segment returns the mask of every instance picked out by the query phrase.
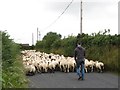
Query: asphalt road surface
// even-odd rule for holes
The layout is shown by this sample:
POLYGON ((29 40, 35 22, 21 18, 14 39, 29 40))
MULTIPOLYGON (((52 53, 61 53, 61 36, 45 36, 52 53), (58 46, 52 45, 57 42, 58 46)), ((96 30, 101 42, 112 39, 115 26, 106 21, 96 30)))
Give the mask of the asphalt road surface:
POLYGON ((108 73, 85 73, 85 80, 81 81, 83 80, 78 80, 78 77, 75 72, 73 73, 66 73, 60 72, 57 72, 53 73, 47 73, 37 74, 33 76, 27 76, 29 80, 29 88, 118 88, 118 76, 108 73))

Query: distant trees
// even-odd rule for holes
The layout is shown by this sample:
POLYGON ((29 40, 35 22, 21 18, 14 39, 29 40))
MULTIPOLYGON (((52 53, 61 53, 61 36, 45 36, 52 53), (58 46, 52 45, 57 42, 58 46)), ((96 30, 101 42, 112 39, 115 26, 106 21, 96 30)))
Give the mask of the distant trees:
POLYGON ((103 32, 93 33, 90 35, 82 33, 83 34, 79 34, 76 36, 69 36, 66 38, 61 39, 61 35, 54 32, 50 32, 48 33, 44 36, 42 41, 38 41, 36 44, 36 46, 35 46, 37 50, 40 49, 38 50, 46 52, 48 53, 53 52, 66 55, 67 56, 73 56, 73 53, 72 53, 78 42, 82 42, 83 46, 86 48, 91 48, 93 46, 100 47, 105 46, 103 47, 108 46, 120 46, 120 35, 114 34, 116 35, 109 35, 111 34, 105 35, 110 32, 109 28, 108 31, 106 30, 103 32), (59 50, 60 49, 62 50, 59 50))
POLYGON ((60 42, 59 42, 61 39, 61 35, 53 32, 49 32, 49 33, 46 34, 48 35, 45 35, 42 41, 38 41, 36 44, 36 49, 40 49, 42 51, 46 51, 44 52, 50 53, 51 49, 54 47, 55 48, 59 48, 60 42))
POLYGON ((75 47, 76 38, 74 36, 70 36, 67 38, 61 39, 61 35, 54 32, 51 32, 47 33, 47 35, 45 35, 42 41, 38 41, 36 44, 36 49, 42 51, 49 53, 51 52, 60 54, 64 54, 66 56, 71 55, 69 56, 73 56, 73 50, 75 47))

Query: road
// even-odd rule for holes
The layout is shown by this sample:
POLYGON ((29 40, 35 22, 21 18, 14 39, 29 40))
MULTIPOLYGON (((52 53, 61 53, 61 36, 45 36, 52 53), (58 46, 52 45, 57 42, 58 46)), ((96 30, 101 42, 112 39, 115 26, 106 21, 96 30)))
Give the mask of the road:
POLYGON ((85 73, 85 79, 84 81, 80 80, 77 80, 78 76, 77 77, 76 73, 66 73, 60 72, 57 72, 53 73, 47 73, 37 74, 33 76, 27 76, 29 80, 29 88, 118 88, 118 76, 108 73, 85 73))

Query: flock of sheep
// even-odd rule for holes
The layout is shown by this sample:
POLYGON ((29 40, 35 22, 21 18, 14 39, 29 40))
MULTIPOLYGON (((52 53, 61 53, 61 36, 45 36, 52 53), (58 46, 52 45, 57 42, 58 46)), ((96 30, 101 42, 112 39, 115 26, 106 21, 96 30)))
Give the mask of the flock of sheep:
MULTIPOLYGON (((35 50, 23 50, 25 51, 21 51, 22 56, 23 60, 23 64, 25 68, 26 75, 34 75, 36 73, 46 73, 44 72, 49 73, 47 72, 54 73, 55 71, 68 72, 75 72, 76 67, 76 63, 74 59, 74 57, 65 57, 64 55, 60 55, 51 53, 50 54, 39 52, 35 50)), ((95 72, 95 71, 99 72, 103 72, 104 66, 104 64, 102 62, 96 61, 85 59, 85 70, 86 74, 88 72, 95 72)))

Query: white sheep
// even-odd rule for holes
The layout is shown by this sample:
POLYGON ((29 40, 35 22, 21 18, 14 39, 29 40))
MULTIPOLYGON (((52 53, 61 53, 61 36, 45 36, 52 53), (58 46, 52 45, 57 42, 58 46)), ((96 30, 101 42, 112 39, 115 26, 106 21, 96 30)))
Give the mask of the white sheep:
POLYGON ((96 68, 98 72, 103 72, 104 66, 103 62, 100 62, 96 61, 95 64, 96 68))
POLYGON ((94 71, 95 63, 93 60, 90 60, 91 66, 91 72, 93 72, 94 71))
MULTIPOLYGON (((55 70, 59 70, 65 72, 71 72, 72 70, 72 73, 75 69, 76 63, 73 57, 65 57, 64 55, 60 55, 56 54, 56 55, 52 53, 48 54, 43 52, 44 53, 38 52, 37 52, 34 50, 25 50, 20 52, 22 53, 20 54, 24 54, 22 56, 23 60, 23 64, 27 67, 24 68, 26 68, 30 67, 31 64, 31 68, 33 66, 38 73, 41 72, 48 72, 48 70, 52 70, 53 73, 55 70), (59 69, 56 69, 57 68, 59 69)), ((95 62, 92 60, 89 61, 88 59, 85 59, 85 72, 91 71, 92 72, 94 71, 94 67, 95 67, 102 72, 104 68, 104 64, 101 62, 95 62)), ((34 72, 34 69, 33 70, 34 72)))
POLYGON ((36 71, 35 66, 31 65, 25 65, 25 69, 26 75, 35 75, 36 71))
POLYGON ((69 70, 68 61, 66 59, 62 59, 60 62, 60 70, 64 72, 69 72, 69 70))
POLYGON ((52 60, 52 61, 48 63, 48 64, 50 71, 54 73, 56 66, 57 64, 58 66, 58 61, 54 60, 52 60))
POLYGON ((76 64, 75 60, 74 59, 74 58, 69 57, 67 58, 68 64, 68 69, 73 72, 74 72, 76 64))

